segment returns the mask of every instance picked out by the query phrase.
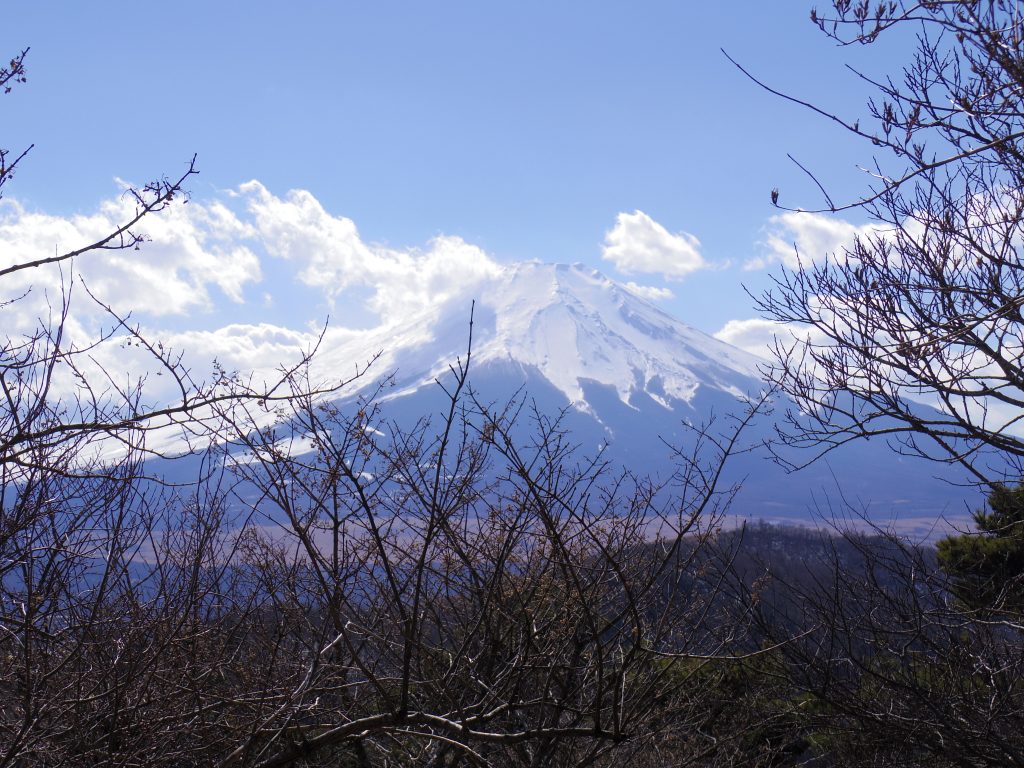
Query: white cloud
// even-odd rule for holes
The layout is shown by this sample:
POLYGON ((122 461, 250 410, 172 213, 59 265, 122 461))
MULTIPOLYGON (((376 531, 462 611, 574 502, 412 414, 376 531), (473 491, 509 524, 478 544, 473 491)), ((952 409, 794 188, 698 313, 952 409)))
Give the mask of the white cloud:
POLYGON ((754 318, 730 320, 718 331, 712 335, 720 340, 751 353, 764 357, 768 357, 780 325, 767 320, 754 318))
MULTIPOLYGON (((262 281, 262 259, 284 259, 297 265, 297 281, 319 290, 332 302, 350 289, 357 289, 384 326, 422 307, 458 296, 499 271, 500 265, 478 247, 452 236, 438 236, 421 248, 395 249, 363 242, 352 219, 327 213, 311 193, 299 190, 278 198, 255 180, 226 195, 226 199, 173 205, 145 219, 136 230, 149 240, 140 249, 93 251, 71 262, 12 273, 2 279, 0 300, 30 293, 5 311, 4 328, 11 336, 31 332, 40 317, 47 315, 69 286, 80 280, 104 303, 151 326, 156 318, 188 315, 213 308, 222 302, 245 303, 247 298, 270 308, 283 286, 269 286, 247 297, 247 288, 262 281)), ((11 199, 0 200, 0 267, 52 256, 104 238, 135 213, 131 196, 122 195, 101 203, 93 213, 63 217, 26 209, 11 199)), ((94 338, 99 324, 111 320, 78 289, 73 316, 84 338, 94 338)))
MULTIPOLYGON (((281 365, 296 361, 323 336, 316 374, 325 381, 351 375, 367 362, 366 356, 393 343, 388 327, 423 308, 465 296, 473 288, 502 268, 481 249, 457 237, 438 236, 421 248, 396 249, 363 242, 352 219, 328 214, 310 192, 294 191, 280 198, 255 181, 217 200, 174 205, 146 219, 138 230, 149 238, 140 250, 94 251, 71 262, 15 272, 0 279, 0 301, 17 299, 2 308, 3 334, 12 341, 29 336, 57 312, 68 292, 74 295, 63 338, 65 344, 90 345, 112 326, 112 317, 87 297, 78 282, 84 281, 99 300, 140 324, 146 338, 186 355, 185 363, 201 380, 214 358, 226 369, 253 375, 255 381, 272 381, 281 365), (167 322, 172 316, 196 318, 195 312, 237 302, 269 307, 289 302, 287 285, 261 285, 264 267, 274 258, 294 263, 297 281, 320 291, 331 302, 349 290, 379 316, 377 326, 364 330, 311 328, 312 312, 297 304, 286 326, 234 323, 214 328, 192 319, 193 330, 169 330, 182 321, 167 322)), ((135 212, 127 195, 100 203, 92 214, 63 217, 28 210, 11 199, 0 200, 0 267, 46 257, 101 240, 135 212)), ((118 333, 91 350, 86 375, 122 387, 150 372, 145 395, 157 402, 174 396, 171 376, 157 376, 152 360, 118 333)), ((57 374, 60 392, 73 392, 77 384, 69 372, 57 374)))
MULTIPOLYGON (((195 309, 209 309, 214 302, 209 289, 217 288, 233 302, 243 302, 244 285, 261 279, 259 258, 241 241, 252 231, 220 203, 192 205, 174 205, 156 215, 150 216, 136 229, 151 240, 140 250, 113 250, 93 252, 75 261, 73 268, 104 301, 121 310, 136 309, 150 315, 181 315, 195 309)), ((103 202, 93 214, 62 217, 27 210, 7 199, 0 204, 0 262, 2 266, 48 257, 103 239, 134 214, 134 204, 127 195, 103 202)), ((3 289, 7 295, 24 285, 58 288, 62 276, 57 268, 24 270, 5 277, 3 289)))
POLYGON ((744 265, 745 270, 761 269, 775 263, 781 263, 793 270, 803 264, 821 261, 833 254, 842 254, 843 249, 850 248, 857 237, 868 237, 881 235, 885 231, 879 224, 869 224, 858 226, 837 217, 805 212, 788 212, 770 217, 764 241, 760 244, 765 248, 763 253, 747 261, 744 265))
POLYGON ((695 236, 684 232, 673 234, 640 210, 631 213, 619 213, 614 228, 606 233, 603 249, 603 258, 613 263, 618 270, 626 274, 641 273, 659 274, 668 279, 679 280, 700 269, 708 267, 700 252, 700 242, 695 236))
MULTIPOLYGON (((200 350, 209 359, 217 359, 229 370, 264 372, 269 376, 272 371, 297 359, 303 350, 310 348, 318 340, 318 333, 293 329, 265 323, 253 324, 230 324, 216 329, 180 332, 166 336, 169 345, 182 350, 200 350)), ((343 333, 349 336, 353 333, 335 329, 334 334, 343 333)))
MULTIPOLYGON (((946 412, 955 411, 966 421, 993 432, 1005 432, 1024 437, 1024 419, 1019 408, 1012 407, 991 397, 965 396, 944 402, 937 395, 934 388, 920 388, 918 379, 880 361, 882 375, 873 379, 873 386, 877 388, 879 379, 890 383, 893 392, 906 399, 946 412)), ((804 344, 825 347, 836 343, 819 329, 804 325, 778 323, 762 318, 729 320, 714 336, 721 340, 773 363, 777 360, 775 352, 778 344, 782 353, 794 347, 799 357, 804 344)), ((978 351, 966 351, 959 361, 947 358, 946 362, 969 374, 973 382, 980 387, 988 386, 994 389, 1005 383, 1005 377, 1001 368, 978 351)), ((863 375, 854 365, 848 369, 846 382, 852 391, 863 390, 865 383, 863 375)), ((811 357, 802 360, 808 373, 816 374, 818 370, 811 357)), ((1021 391, 1004 389, 1004 393, 1016 398, 1024 395, 1021 391)), ((1024 352, 1018 345, 1007 354, 1019 354, 1024 352)), ((933 369, 933 376, 939 372, 933 369)))
MULTIPOLYGON (((226 371, 237 371, 254 386, 279 380, 281 367, 299 362, 303 354, 320 344, 310 374, 312 385, 333 385, 362 371, 378 350, 385 351, 366 379, 353 384, 354 389, 391 371, 395 367, 393 324, 426 307, 462 297, 502 267, 481 249, 457 237, 439 235, 420 248, 395 249, 364 242, 351 219, 327 213, 310 192, 294 191, 278 198, 257 182, 251 182, 217 200, 175 204, 145 220, 136 230, 149 240, 138 250, 97 250, 67 262, 12 273, 0 279, 0 319, 7 344, 17 344, 58 320, 65 297, 71 294, 70 312, 63 322, 62 348, 90 348, 76 360, 98 398, 119 401, 117 390, 130 391, 144 379, 145 404, 171 403, 178 395, 173 377, 124 333, 112 333, 113 319, 81 289, 83 281, 100 301, 132 319, 147 340, 161 343, 171 359, 181 353, 183 365, 197 381, 209 380, 215 358, 226 371), (247 302, 267 308, 292 302, 287 285, 259 285, 271 259, 295 264, 296 281, 319 291, 330 301, 355 295, 379 316, 377 326, 364 330, 311 326, 314 309, 295 304, 286 326, 263 323, 204 324, 199 312, 247 302), (192 330, 181 330, 185 317, 192 330)), ((124 195, 100 203, 92 213, 64 217, 27 209, 9 198, 0 201, 0 268, 63 253, 103 239, 135 213, 130 197, 124 195)), ((63 365, 54 374, 52 394, 59 397, 82 393, 83 382, 63 365)), ((152 439, 167 448, 178 445, 179 434, 162 429, 152 439)))
POLYGON ((670 288, 640 285, 632 281, 625 283, 625 287, 633 293, 641 297, 650 301, 657 301, 666 300, 674 298, 674 293, 670 288))
POLYGON ((430 241, 425 249, 398 250, 364 242, 351 218, 329 214, 309 191, 293 190, 283 197, 274 196, 260 182, 252 181, 239 187, 239 193, 244 197, 260 240, 269 255, 296 263, 299 267, 298 277, 305 284, 322 290, 332 299, 353 287, 370 287, 369 307, 379 314, 383 323, 406 317, 410 311, 450 298, 498 272, 500 266, 481 249, 455 236, 440 236, 430 241))
POLYGON ((769 360, 773 359, 776 344, 781 344, 783 348, 788 348, 799 342, 809 340, 825 340, 821 332, 809 327, 795 324, 784 324, 761 318, 730 320, 718 331, 713 335, 720 340, 753 354, 769 360))
MULTIPOLYGON (((64 302, 69 301, 69 313, 63 323, 62 344, 65 349, 88 347, 110 333, 115 323, 102 304, 108 304, 117 314, 145 323, 213 308, 219 302, 242 303, 246 286, 261 279, 260 259, 243 240, 254 232, 220 202, 175 204, 143 221, 134 231, 149 238, 139 250, 95 250, 70 261, 12 272, 0 279, 0 301, 10 301, 2 310, 3 337, 16 344, 43 329, 53 330, 64 302), (91 301, 83 288, 87 286, 101 303, 91 301)), ((62 217, 27 209, 10 199, 0 201, 0 267, 23 263, 71 251, 104 239, 135 214, 135 205, 126 194, 101 203, 93 213, 62 217)), ((123 334, 117 333, 77 358, 83 372, 103 390, 127 386, 145 375, 151 361, 136 347, 127 345, 123 334)), ((60 367, 55 374, 55 390, 70 392, 78 386, 70 370, 60 367)), ((146 393, 155 397, 161 383, 153 381, 146 393)), ((148 336, 154 341, 168 337, 156 331, 148 336)))
POLYGON ((239 188, 240 193, 247 198, 247 207, 259 236, 270 255, 295 262, 301 267, 298 276, 303 283, 324 289, 329 295, 336 296, 352 285, 363 284, 376 256, 360 239, 354 221, 345 217, 336 217, 327 213, 311 193, 301 190, 292 190, 283 198, 273 195, 258 181, 250 181, 239 188))

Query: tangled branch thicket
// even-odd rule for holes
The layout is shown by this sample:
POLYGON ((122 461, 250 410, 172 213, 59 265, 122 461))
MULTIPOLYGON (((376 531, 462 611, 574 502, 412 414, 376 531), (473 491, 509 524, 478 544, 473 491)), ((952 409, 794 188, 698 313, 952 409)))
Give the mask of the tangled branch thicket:
MULTIPOLYGON (((12 354, 0 374, 32 398, 11 398, 0 463, 3 498, 0 574, 0 765, 541 765, 594 765, 614 753, 631 754, 670 733, 693 754, 717 753, 717 741, 704 732, 721 715, 706 710, 704 691, 716 681, 696 673, 743 641, 743 620, 716 599, 716 576, 698 559, 716 513, 721 466, 743 424, 724 439, 705 431, 672 496, 596 460, 582 461, 558 424, 516 402, 495 411, 466 389, 470 351, 450 372, 447 413, 407 429, 384 420, 372 396, 342 409, 309 383, 307 360, 265 391, 240 390, 232 377, 192 389, 175 410, 176 421, 213 439, 194 484, 169 488, 149 471, 146 437, 169 407, 140 413, 137 402, 78 380, 73 412, 98 404, 73 423, 51 380, 59 365, 73 365, 78 349, 34 342, 12 354), (119 451, 116 462, 102 449, 113 440, 119 451)), ((41 338, 60 338, 58 327, 41 338)))
POLYGON ((765 635, 798 639, 779 647, 780 674, 806 702, 804 723, 841 763, 869 765, 1024 765, 1021 689, 1024 667, 1019 588, 1022 576, 1020 512, 1004 483, 1019 484, 1022 475, 1024 392, 1024 266, 1021 255, 1024 215, 1024 8, 1018 0, 955 0, 932 2, 834 0, 829 11, 811 11, 812 22, 839 46, 901 44, 913 54, 902 71, 873 77, 857 72, 876 92, 863 119, 844 116, 774 90, 869 144, 869 186, 863 197, 837 204, 816 177, 826 205, 816 214, 864 214, 873 225, 836 253, 799 253, 797 266, 782 271, 758 303, 763 314, 794 331, 777 345, 769 375, 793 405, 779 433, 782 457, 799 466, 853 440, 882 436, 896 451, 962 467, 991 492, 992 513, 978 511, 975 520, 989 528, 944 540, 936 555, 890 538, 887 547, 859 545, 855 564, 834 549, 827 559, 834 567, 797 584, 792 577, 772 615, 788 617, 781 632, 764 623, 765 635))
POLYGON ((609 751, 638 747, 666 717, 697 743, 705 719, 700 693, 673 674, 681 658, 712 658, 737 641, 740 624, 712 602, 715 586, 699 574, 695 557, 705 533, 695 526, 714 488, 698 488, 694 498, 660 507, 656 490, 593 462, 577 464, 565 436, 538 416, 537 441, 521 446, 511 434, 515 418, 465 406, 454 393, 440 432, 425 423, 408 432, 378 421, 369 402, 348 417, 296 385, 285 419, 265 428, 248 421, 226 421, 217 471, 187 495, 141 482, 138 460, 83 474, 40 465, 9 486, 3 541, 3 764, 315 764, 593 764, 609 751), (315 450, 293 457, 287 447, 298 436, 315 450))
MULTIPOLYGON (((715 598, 717 583, 699 556, 716 520, 721 467, 742 424, 723 438, 704 431, 689 464, 682 461, 674 494, 578 454, 558 423, 516 401, 495 410, 467 389, 469 354, 450 371, 447 413, 405 428, 385 420, 373 396, 342 408, 331 400, 343 382, 320 388, 308 377, 312 352, 261 386, 218 368, 210 381, 197 379, 181 357, 105 304, 75 275, 74 262, 145 245, 144 221, 183 199, 195 162, 178 178, 127 191, 135 214, 99 241, 44 259, 9 257, 0 267, 7 329, 23 329, 28 297, 15 278, 46 275, 41 320, 27 330, 9 330, 0 343, 0 765, 585 765, 640 752, 673 733, 679 751, 710 755, 718 752, 704 693, 717 678, 697 673, 743 639, 743 621, 715 598), (154 403, 145 375, 123 384, 100 365, 96 350, 113 343, 130 343, 171 386, 172 395, 154 403), (107 328, 88 338, 72 320, 81 300, 107 316, 107 328), (155 469, 157 460, 193 471, 190 481, 167 483, 155 469), (170 431, 190 464, 161 449, 170 431)), ((24 81, 24 53, 4 69, 0 86, 24 81)), ((1 184, 21 161, 5 154, 1 184)))
MULTIPOLYGON (((493 404, 469 387, 472 344, 443 380, 445 410, 410 425, 389 421, 379 391, 343 400, 310 377, 311 352, 261 385, 217 368, 208 381, 81 285, 72 263, 146 243, 139 225, 184 197, 192 163, 180 178, 129 191, 136 214, 101 241, 42 260, 2 256, 0 318, 24 317, 26 296, 16 278, 51 270, 52 299, 34 327, 4 321, 0 355, 0 766, 613 766, 999 766, 1024 764, 1024 628, 1018 599, 964 600, 971 574, 943 572, 932 549, 885 535, 834 536, 762 526, 722 532, 721 514, 733 496, 721 473, 757 403, 734 423, 697 430, 693 444, 675 451, 675 474, 661 483, 639 478, 579 450, 557 416, 535 411, 527 398, 493 404), (96 363, 95 349, 129 340, 175 393, 155 403, 145 377, 121 386, 96 363), (70 333, 77 301, 104 312, 108 329, 86 339, 70 333), (187 482, 167 483, 155 470, 157 458, 178 473, 191 472, 187 482), (166 431, 180 434, 184 460, 166 455, 166 431)), ((893 85, 876 140, 911 165, 860 204, 896 224, 895 234, 784 278, 765 306, 781 319, 816 323, 831 342, 783 352, 780 383, 819 422, 789 436, 825 447, 873 430, 946 440, 956 458, 982 472, 981 446, 1018 457, 1019 440, 984 399, 1013 405, 1019 383, 1016 186, 1012 184, 1020 38, 1014 4, 955 2, 867 5, 843 1, 834 20, 815 17, 831 35, 853 22, 863 43, 902 23, 937 24, 946 33, 944 56, 920 54, 907 87, 948 88, 977 103, 916 111, 893 85), (911 384, 947 397, 948 413, 925 423, 902 395, 911 384), (914 136, 936 132, 957 149, 941 164, 916 147, 914 136), (827 287, 835 296, 831 314, 809 295, 827 287), (968 200, 964 210, 928 206, 968 200)), ((4 89, 25 81, 24 53, 0 71, 4 89)), ((0 188, 24 156, 0 152, 0 188)))
POLYGON ((778 344, 772 377, 796 404, 783 440, 817 454, 865 436, 882 436, 903 452, 964 466, 981 485, 1019 478, 1024 452, 1020 417, 1024 404, 1024 319, 1021 314, 1024 274, 1020 254, 1024 216, 1024 21, 1018 0, 872 3, 843 1, 811 16, 824 33, 842 45, 880 46, 889 41, 914 50, 902 72, 863 78, 877 91, 863 120, 840 115, 793 98, 865 142, 873 158, 864 164, 870 179, 867 193, 849 203, 835 203, 827 193, 824 213, 853 212, 865 215, 874 226, 834 254, 802 253, 798 268, 781 272, 773 289, 761 296, 758 307, 766 317, 794 326, 797 341, 778 344))

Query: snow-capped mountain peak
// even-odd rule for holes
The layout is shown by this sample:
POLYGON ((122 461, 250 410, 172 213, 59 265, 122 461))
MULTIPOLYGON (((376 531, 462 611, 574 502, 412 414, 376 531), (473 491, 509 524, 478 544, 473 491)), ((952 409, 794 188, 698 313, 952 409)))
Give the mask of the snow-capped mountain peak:
POLYGON ((614 388, 624 403, 639 389, 666 405, 669 399, 690 400, 701 384, 741 394, 757 376, 757 359, 686 325, 596 271, 577 265, 530 264, 516 265, 480 293, 479 306, 485 313, 491 309, 494 326, 477 348, 477 361, 508 359, 535 368, 573 403, 584 402, 582 383, 586 380, 614 388))
MULTIPOLYGON (((392 325, 367 333, 335 334, 315 359, 323 381, 338 377, 380 352, 376 365, 337 397, 342 406, 392 372, 395 386, 378 395, 382 419, 401 428, 446 415, 448 399, 435 382, 450 382, 449 365, 466 357, 471 304, 475 301, 470 382, 477 400, 500 410, 511 399, 530 400, 530 413, 554 419, 585 455, 594 455, 662 482, 678 470, 679 455, 669 445, 687 452, 696 450, 694 426, 727 436, 745 407, 736 399, 755 396, 765 387, 758 373, 759 359, 690 327, 601 273, 583 266, 524 263, 503 268, 392 325)), ((897 521, 902 530, 933 536, 937 516, 952 513, 948 484, 933 477, 933 465, 893 456, 884 442, 856 443, 843 447, 790 479, 759 447, 776 434, 772 413, 761 413, 742 434, 743 449, 728 459, 723 484, 743 482, 732 511, 739 516, 806 521, 817 503, 815 494, 829 493, 837 486, 875 519, 897 521)), ((528 445, 537 424, 528 415, 515 426, 528 445)), ((716 461, 720 456, 712 449, 706 459, 716 461)), ((308 448, 300 441, 288 450, 308 448)))
POLYGON ((539 374, 577 408, 589 412, 584 387, 592 383, 612 388, 626 405, 640 392, 669 408, 672 400, 691 401, 700 386, 743 396, 758 387, 758 359, 685 324, 595 270, 583 266, 531 262, 508 266, 494 276, 371 339, 369 347, 377 345, 384 353, 377 370, 398 369, 396 396, 432 383, 457 357, 465 354, 471 301, 476 299, 473 335, 473 366, 501 363, 539 374))

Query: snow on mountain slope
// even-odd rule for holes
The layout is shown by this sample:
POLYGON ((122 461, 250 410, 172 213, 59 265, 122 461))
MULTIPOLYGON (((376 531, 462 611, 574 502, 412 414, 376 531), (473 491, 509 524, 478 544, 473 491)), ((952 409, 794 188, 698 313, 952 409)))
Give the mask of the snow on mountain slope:
MULTIPOLYGON (((572 405, 562 424, 577 444, 640 473, 663 478, 672 473, 677 458, 667 446, 685 447, 694 437, 688 425, 705 423, 713 415, 725 430, 743 407, 739 399, 758 395, 765 386, 758 372, 759 359, 692 328, 594 270, 579 266, 524 263, 511 266, 420 313, 318 355, 325 379, 342 375, 377 351, 382 355, 370 372, 339 398, 344 400, 393 372, 395 385, 381 397, 386 417, 405 424, 445 410, 445 397, 434 381, 448 379, 449 365, 466 354, 471 301, 475 301, 470 382, 484 400, 500 404, 507 398, 523 392, 541 412, 553 417, 572 405)), ((838 491, 869 519, 926 537, 936 535, 935 521, 943 516, 959 520, 974 501, 965 502, 967 492, 951 495, 949 481, 956 482, 949 468, 897 456, 884 441, 854 442, 794 475, 786 475, 759 446, 774 436, 774 416, 765 412, 746 430, 744 444, 751 449, 732 456, 726 466, 727 482, 743 483, 732 510, 739 516, 800 522, 825 513, 838 491)))
POLYGON ((595 384, 613 389, 626 405, 642 393, 668 409, 672 400, 691 401, 702 386, 740 397, 756 393, 760 386, 757 358, 688 326, 598 272, 579 265, 521 263, 504 268, 498 275, 419 315, 375 333, 368 339, 325 352, 319 364, 334 373, 379 350, 383 355, 374 369, 379 373, 397 371, 397 389, 388 397, 398 397, 434 382, 459 355, 464 358, 468 340, 471 301, 476 299, 472 347, 474 367, 498 363, 534 369, 579 410, 592 412, 583 387, 595 384))

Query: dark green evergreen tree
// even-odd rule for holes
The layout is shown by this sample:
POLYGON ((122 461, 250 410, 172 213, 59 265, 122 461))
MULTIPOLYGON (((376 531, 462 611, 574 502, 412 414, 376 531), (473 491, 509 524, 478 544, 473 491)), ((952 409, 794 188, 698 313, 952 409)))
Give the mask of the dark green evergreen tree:
POLYGON ((1024 484, 1012 488, 1002 485, 995 486, 988 498, 987 509, 978 510, 973 516, 978 531, 950 537, 938 542, 938 563, 953 580, 954 590, 958 598, 972 608, 1010 610, 1019 611, 1024 609, 1024 484))

